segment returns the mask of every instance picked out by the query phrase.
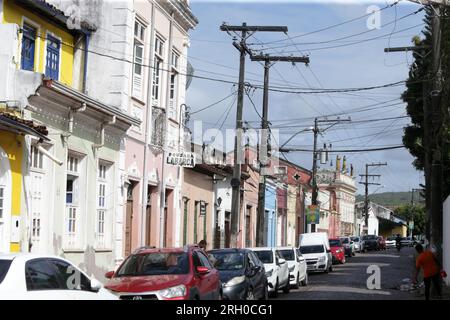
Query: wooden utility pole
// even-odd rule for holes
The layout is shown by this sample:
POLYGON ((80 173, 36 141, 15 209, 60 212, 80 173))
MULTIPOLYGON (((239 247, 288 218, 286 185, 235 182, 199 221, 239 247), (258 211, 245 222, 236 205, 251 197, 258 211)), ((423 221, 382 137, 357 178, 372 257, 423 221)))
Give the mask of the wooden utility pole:
POLYGON ((369 185, 380 185, 380 183, 369 182, 369 177, 375 178, 376 177, 381 177, 381 175, 377 174, 369 174, 369 167, 374 167, 385 166, 388 164, 386 163, 373 163, 369 164, 366 164, 365 174, 360 174, 360 177, 364 177, 366 181, 358 183, 361 184, 365 185, 365 195, 364 208, 365 226, 366 234, 368 234, 369 230, 368 231, 368 227, 369 207, 368 209, 369 201, 369 188, 368 190, 369 185))
POLYGON ((224 23, 220 27, 220 31, 231 32, 241 32, 241 38, 240 43, 233 43, 240 53, 239 83, 238 88, 237 110, 236 115, 236 136, 234 146, 234 162, 233 177, 231 181, 232 191, 231 226, 231 247, 237 247, 238 229, 240 214, 241 180, 241 165, 244 159, 243 154, 242 142, 243 124, 243 105, 245 85, 245 62, 246 54, 250 52, 246 45, 246 39, 255 32, 282 32, 287 33, 288 29, 286 26, 247 26, 246 22, 239 26, 232 26, 224 23))
POLYGON ((270 160, 268 156, 271 149, 270 142, 270 131, 268 117, 269 78, 269 71, 272 64, 278 61, 291 62, 293 63, 298 62, 308 64, 310 60, 307 56, 296 57, 292 56, 287 57, 283 56, 257 55, 251 55, 250 57, 252 61, 264 61, 264 81, 263 104, 262 124, 261 125, 262 130, 261 133, 261 141, 259 153, 260 173, 260 178, 258 191, 257 224, 256 242, 257 246, 264 246, 266 242, 265 235, 265 200, 266 178, 266 173, 263 168, 270 165, 270 160))

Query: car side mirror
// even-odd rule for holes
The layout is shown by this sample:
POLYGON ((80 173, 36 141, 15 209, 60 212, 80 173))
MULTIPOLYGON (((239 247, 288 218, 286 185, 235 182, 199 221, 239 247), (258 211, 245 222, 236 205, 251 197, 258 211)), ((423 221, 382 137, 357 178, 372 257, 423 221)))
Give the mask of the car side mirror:
POLYGON ((110 279, 113 277, 114 273, 114 271, 110 271, 104 274, 105 278, 110 279))
POLYGON ((351 245, 355 243, 353 242, 352 240, 350 243, 351 245))
POLYGON ((90 284, 92 293, 93 292, 99 292, 102 287, 102 284, 96 279, 91 279, 90 284))
POLYGON ((331 253, 331 250, 329 249, 326 250, 327 253, 331 253))
POLYGON ((279 266, 280 265, 284 265, 282 264, 286 263, 286 260, 282 258, 281 257, 278 261, 279 266))
POLYGON ((206 268, 208 267, 202 266, 198 266, 196 269, 197 273, 201 275, 202 275, 206 274, 210 272, 210 269, 206 268))

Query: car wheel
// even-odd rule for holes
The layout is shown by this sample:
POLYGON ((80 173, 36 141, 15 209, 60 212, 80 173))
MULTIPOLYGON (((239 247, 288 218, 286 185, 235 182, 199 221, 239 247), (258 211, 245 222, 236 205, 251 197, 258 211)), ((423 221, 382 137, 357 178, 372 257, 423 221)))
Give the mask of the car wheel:
POLYGON ((333 266, 331 264, 329 270, 331 273, 333 270, 333 266))
POLYGON ((352 252, 352 256, 355 256, 355 252, 353 250, 352 252))
POLYGON ((306 273, 304 278, 301 282, 302 287, 303 286, 307 286, 308 284, 308 273, 306 273))
POLYGON ((255 296, 254 295, 253 290, 252 288, 248 288, 245 300, 255 300, 255 296))
POLYGON ((340 262, 341 264, 345 264, 346 262, 345 256, 340 262))
POLYGON ((288 294, 290 292, 290 288, 289 277, 287 281, 287 282, 283 289, 283 293, 288 294))
POLYGON ((277 278, 276 284, 274 290, 271 294, 272 297, 274 298, 278 297, 279 285, 278 279, 277 278))

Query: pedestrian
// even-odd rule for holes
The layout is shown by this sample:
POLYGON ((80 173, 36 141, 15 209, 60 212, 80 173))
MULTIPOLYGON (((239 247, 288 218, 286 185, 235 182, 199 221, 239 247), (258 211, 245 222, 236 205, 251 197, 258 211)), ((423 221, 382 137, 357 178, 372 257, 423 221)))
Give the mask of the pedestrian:
POLYGON ((206 252, 207 243, 206 240, 202 239, 204 240, 202 240, 198 243, 198 247, 204 251, 206 252))
POLYGON ((425 288, 425 299, 430 301, 430 292, 431 284, 432 282, 439 298, 441 298, 441 266, 439 262, 433 252, 429 250, 424 250, 422 244, 418 244, 414 247, 419 255, 416 261, 416 271, 414 277, 415 284, 418 280, 418 275, 421 268, 423 269, 423 273, 425 288))

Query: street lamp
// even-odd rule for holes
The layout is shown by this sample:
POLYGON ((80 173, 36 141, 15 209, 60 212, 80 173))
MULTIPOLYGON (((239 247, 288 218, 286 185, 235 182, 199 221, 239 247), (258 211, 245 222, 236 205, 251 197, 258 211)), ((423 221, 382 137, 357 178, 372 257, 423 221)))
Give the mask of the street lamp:
POLYGON ((297 132, 288 139, 280 148, 281 149, 285 146, 295 137, 299 134, 307 131, 313 131, 314 129, 314 127, 310 126, 312 127, 307 128, 297 132))

